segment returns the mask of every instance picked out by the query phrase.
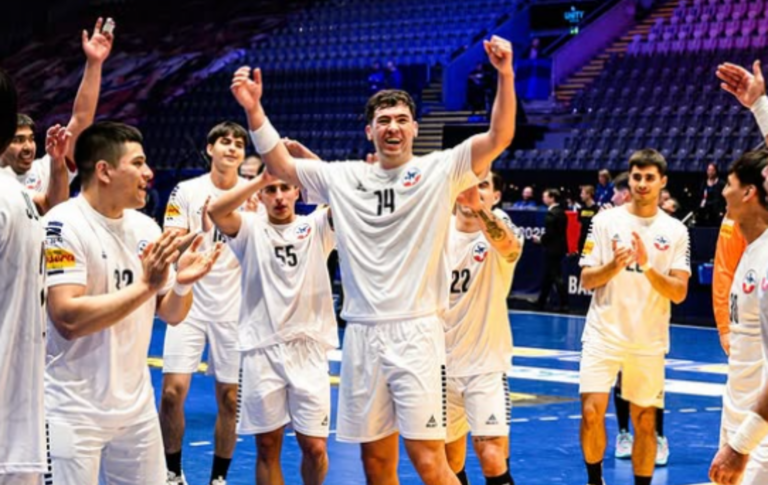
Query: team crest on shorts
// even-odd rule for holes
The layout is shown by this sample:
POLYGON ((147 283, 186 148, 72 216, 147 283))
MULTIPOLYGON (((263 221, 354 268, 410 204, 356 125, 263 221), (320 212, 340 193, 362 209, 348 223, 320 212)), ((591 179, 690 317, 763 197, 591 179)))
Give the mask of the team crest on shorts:
POLYGON ((488 248, 485 242, 479 242, 475 244, 472 252, 473 258, 476 262, 480 263, 484 262, 487 256, 488 252, 488 248))
POLYGON ((302 240, 308 237, 311 233, 311 228, 310 224, 306 223, 299 225, 295 230, 295 233, 298 240, 302 240))
POLYGON ((661 251, 665 251, 669 249, 670 245, 669 239, 662 235, 658 236, 654 239, 654 244, 655 248, 661 251))
POLYGON ((421 172, 418 168, 414 167, 408 169, 405 173, 403 177, 403 187, 409 188, 414 186, 418 184, 421 179, 421 172))
POLYGON ((149 240, 140 240, 137 247, 138 255, 141 256, 149 244, 149 240))
POLYGON ((757 276, 755 270, 749 270, 745 276, 742 282, 742 289, 745 294, 751 294, 755 289, 757 285, 757 276))

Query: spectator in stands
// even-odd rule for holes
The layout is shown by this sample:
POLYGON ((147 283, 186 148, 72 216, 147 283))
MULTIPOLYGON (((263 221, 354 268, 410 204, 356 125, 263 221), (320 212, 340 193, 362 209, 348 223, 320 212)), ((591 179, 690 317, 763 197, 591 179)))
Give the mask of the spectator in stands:
POLYGON ((724 215, 725 209, 725 204, 722 195, 724 184, 719 178, 717 167, 714 163, 708 163, 706 171, 706 180, 703 182, 699 193, 703 195, 697 213, 697 225, 702 226, 716 226, 720 224, 724 215))
POLYGON ((540 38, 533 38, 530 45, 524 53, 523 58, 532 60, 540 58, 540 38))
POLYGON ((670 197, 661 204, 660 208, 669 215, 673 217, 678 218, 679 202, 675 199, 670 197))
POLYGON ((522 199, 514 203, 512 207, 513 209, 522 210, 534 210, 538 209, 538 205, 535 200, 534 195, 534 191, 532 187, 528 186, 523 189, 522 195, 522 199))
POLYGON ((664 188, 660 193, 659 202, 659 207, 663 207, 664 203, 668 200, 672 198, 671 193, 668 189, 664 188))
POLYGON ((374 94, 379 91, 385 88, 385 73, 381 66, 380 61, 374 61, 372 65, 371 71, 368 77, 369 88, 370 94, 374 94))
POLYGON ((389 60, 387 64, 385 72, 385 84, 387 89, 402 89, 403 83, 402 74, 397 66, 393 60, 389 60))
POLYGON ((474 69, 470 73, 467 80, 467 99, 469 106, 473 113, 484 111, 487 109, 486 103, 487 83, 486 75, 484 67, 482 63, 478 63, 474 69))
POLYGON ((246 158, 242 164, 239 169, 239 173, 241 177, 251 180, 255 178, 262 170, 263 163, 259 157, 255 155, 251 155, 246 158))
POLYGON ((611 176, 609 170, 605 169, 601 169, 598 173, 598 185, 596 188, 596 194, 595 201, 600 206, 610 203, 614 195, 614 184, 611 180, 611 176))
POLYGON ((579 253, 582 252, 590 227, 592 218, 598 213, 599 209, 594 197, 595 195, 595 187, 591 185, 585 185, 581 187, 580 196, 583 205, 579 211, 579 221, 581 225, 580 232, 580 236, 578 248, 579 253))
POLYGON ((567 227, 568 223, 566 214, 560 204, 561 200, 561 192, 557 189, 549 188, 544 191, 542 198, 543 202, 547 207, 547 213, 545 219, 545 232, 541 237, 533 236, 534 243, 541 244, 544 250, 544 277, 536 307, 540 311, 545 309, 553 283, 558 293, 559 301, 558 312, 568 312, 568 296, 562 272, 562 262, 567 253, 567 227))
POLYGON ((631 200, 631 194, 629 186, 629 179, 628 172, 621 172, 613 181, 613 195, 610 200, 610 201, 600 206, 600 211, 623 205, 631 200))

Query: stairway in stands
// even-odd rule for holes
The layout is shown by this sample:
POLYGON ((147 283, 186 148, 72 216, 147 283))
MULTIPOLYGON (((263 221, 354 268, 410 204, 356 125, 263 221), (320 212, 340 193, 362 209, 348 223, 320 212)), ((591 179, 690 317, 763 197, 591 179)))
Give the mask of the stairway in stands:
POLYGON ((681 0, 670 0, 653 9, 649 16, 631 29, 623 36, 618 39, 578 71, 570 76, 564 83, 556 87, 555 94, 557 101, 563 105, 568 106, 576 93, 586 88, 597 78, 610 57, 617 54, 622 55, 626 53, 628 47, 634 36, 638 34, 646 36, 659 18, 667 20, 672 17, 674 11, 678 6, 681 0))

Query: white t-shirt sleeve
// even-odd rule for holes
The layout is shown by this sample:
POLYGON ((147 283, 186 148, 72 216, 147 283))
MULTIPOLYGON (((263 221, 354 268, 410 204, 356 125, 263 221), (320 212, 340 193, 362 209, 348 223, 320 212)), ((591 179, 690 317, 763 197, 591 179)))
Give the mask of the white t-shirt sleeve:
POLYGON ((8 240, 8 236, 13 232, 13 220, 9 201, 7 197, 0 198, 0 254, 4 253, 4 249, 8 240))
POLYGON ((333 165, 315 160, 296 159, 295 161, 297 174, 302 187, 302 191, 307 203, 316 204, 328 204, 330 201, 330 187, 331 173, 333 165))
POLYGON ((676 242, 674 249, 674 257, 671 270, 677 270, 684 271, 691 274, 690 261, 690 243, 689 234, 687 228, 684 227, 680 229, 680 234, 676 242))
POLYGON ((164 227, 169 228, 189 229, 189 216, 188 211, 189 205, 181 185, 177 185, 172 192, 167 203, 164 219, 164 227))
POLYGON ((267 220, 264 217, 254 213, 246 212, 241 212, 241 224, 240 229, 234 237, 227 237, 227 244, 238 260, 238 261, 242 262, 253 231, 256 225, 260 223, 259 221, 267 220))
POLYGON ((602 231, 600 227, 599 219, 596 216, 591 222, 589 231, 584 246, 581 257, 579 262, 579 266, 584 267, 602 266, 607 261, 608 257, 607 252, 609 248, 604 247, 607 242, 602 240, 602 231))
POLYGON ((84 246, 72 224, 63 221, 54 216, 46 219, 46 268, 47 278, 46 282, 48 287, 67 284, 72 284, 86 286, 87 282, 87 267, 84 246))
POLYGON ((472 138, 469 138, 457 146, 450 150, 450 166, 449 175, 453 192, 452 197, 458 196, 462 192, 473 186, 478 184, 480 181, 473 171, 472 166, 472 138))
POLYGON ((329 216, 329 208, 322 208, 317 210, 312 213, 312 217, 315 221, 318 232, 318 234, 321 238, 324 253, 326 258, 336 246, 336 241, 335 234, 332 228, 329 216))

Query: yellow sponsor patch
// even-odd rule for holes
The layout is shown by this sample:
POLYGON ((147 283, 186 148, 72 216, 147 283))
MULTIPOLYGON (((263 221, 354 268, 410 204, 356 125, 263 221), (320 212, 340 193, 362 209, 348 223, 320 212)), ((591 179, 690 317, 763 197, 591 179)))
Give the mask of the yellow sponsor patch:
POLYGON ((74 267, 76 263, 74 254, 66 250, 57 248, 48 248, 45 253, 46 257, 46 268, 48 271, 55 270, 60 270, 74 267))
POLYGON ((181 212, 179 207, 175 205, 171 204, 169 205, 168 205, 165 213, 165 217, 177 217, 181 215, 181 212))
POLYGON ((733 225, 729 224, 723 224, 722 226, 721 224, 720 234, 719 232, 720 237, 729 238, 733 235, 733 231, 734 231, 733 225))
POLYGON ((592 241, 586 241, 583 250, 582 254, 585 256, 589 255, 592 253, 594 246, 594 242, 592 241))

